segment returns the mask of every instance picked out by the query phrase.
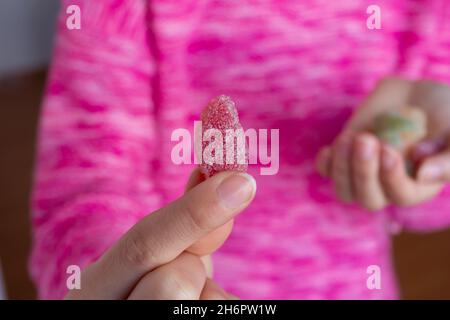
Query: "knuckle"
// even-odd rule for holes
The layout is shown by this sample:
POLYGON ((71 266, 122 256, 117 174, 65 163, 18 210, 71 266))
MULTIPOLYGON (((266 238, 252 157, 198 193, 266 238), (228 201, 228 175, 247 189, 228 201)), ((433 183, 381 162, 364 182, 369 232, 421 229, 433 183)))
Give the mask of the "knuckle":
POLYGON ((157 255, 153 246, 149 246, 146 242, 144 237, 135 228, 131 233, 127 235, 125 239, 125 243, 122 256, 124 261, 128 264, 133 266, 142 267, 146 267, 150 265, 157 255))

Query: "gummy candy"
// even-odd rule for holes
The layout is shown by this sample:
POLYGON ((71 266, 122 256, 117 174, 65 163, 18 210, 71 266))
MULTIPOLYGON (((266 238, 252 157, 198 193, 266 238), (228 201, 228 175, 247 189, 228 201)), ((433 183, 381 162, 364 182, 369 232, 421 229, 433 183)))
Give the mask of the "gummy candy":
POLYGON ((397 111, 391 111, 383 113, 376 117, 373 124, 372 131, 378 138, 392 146, 396 149, 403 155, 406 169, 409 175, 413 176, 415 170, 416 164, 413 159, 410 158, 410 148, 425 137, 427 133, 427 121, 425 113, 419 108, 411 106, 407 106, 397 111))
MULTIPOLYGON (((238 112, 233 101, 228 96, 222 95, 211 100, 201 114, 202 128, 202 134, 205 138, 205 133, 210 129, 215 129, 220 131, 222 140, 218 142, 223 147, 220 154, 218 150, 214 150, 215 161, 212 163, 203 157, 200 168, 206 177, 210 177, 222 171, 232 170, 233 171, 246 172, 248 165, 248 148, 245 139, 242 126, 239 122, 238 112), (240 134, 241 140, 235 137, 240 134), (230 134, 235 132, 236 136, 230 134), (227 157, 227 151, 229 154, 227 157)), ((206 147, 207 149, 211 141, 206 141, 202 138, 202 146, 201 151, 203 156, 206 147)))
POLYGON ((403 154, 405 154, 411 146, 423 139, 426 135, 427 130, 426 125, 426 117, 424 112, 420 108, 409 106, 407 106, 397 111, 389 111, 381 114, 375 118, 372 130, 375 135, 383 141, 389 144, 398 150, 403 154))

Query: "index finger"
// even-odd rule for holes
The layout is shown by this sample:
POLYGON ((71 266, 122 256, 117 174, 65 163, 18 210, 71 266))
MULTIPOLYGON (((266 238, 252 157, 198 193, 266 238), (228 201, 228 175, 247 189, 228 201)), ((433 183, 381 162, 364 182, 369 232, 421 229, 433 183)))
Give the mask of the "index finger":
POLYGON ((88 287, 87 292, 96 298, 109 299, 115 299, 125 297, 140 278, 149 271, 174 259, 187 248, 213 230, 225 224, 240 212, 251 202, 256 190, 255 180, 249 174, 229 172, 224 172, 208 179, 190 190, 177 200, 144 218, 132 228, 110 249, 95 263, 83 273, 82 287, 88 287))

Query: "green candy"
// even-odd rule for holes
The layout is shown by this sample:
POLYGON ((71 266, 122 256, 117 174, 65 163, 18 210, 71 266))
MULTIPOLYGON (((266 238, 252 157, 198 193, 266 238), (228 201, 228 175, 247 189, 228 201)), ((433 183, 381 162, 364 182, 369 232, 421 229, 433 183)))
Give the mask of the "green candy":
POLYGON ((373 121, 372 132, 382 141, 390 145, 399 151, 403 155, 407 172, 412 176, 414 172, 414 163, 409 158, 409 151, 410 147, 417 143, 426 136, 426 118, 425 114, 421 109, 414 107, 404 107, 404 108, 394 111, 385 112, 377 116, 373 121))
POLYGON ((401 114, 396 112, 387 112, 376 117, 374 121, 373 131, 376 136, 382 140, 397 148, 402 148, 405 142, 403 138, 413 133, 419 129, 417 123, 401 114))

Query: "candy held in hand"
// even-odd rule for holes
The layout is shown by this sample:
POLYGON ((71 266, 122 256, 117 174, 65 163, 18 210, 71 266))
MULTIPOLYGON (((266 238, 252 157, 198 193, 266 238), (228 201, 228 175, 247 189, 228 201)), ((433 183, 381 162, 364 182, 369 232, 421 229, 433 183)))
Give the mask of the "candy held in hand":
POLYGON ((397 111, 391 111, 381 114, 375 118, 372 130, 375 135, 383 141, 394 147, 404 155, 408 152, 409 148, 424 138, 427 132, 426 121, 426 115, 422 110, 416 107, 407 106, 397 111))
POLYGON ((248 161, 248 152, 242 126, 241 126, 235 104, 228 96, 222 95, 211 100, 201 114, 202 128, 202 138, 201 155, 202 159, 200 168, 206 177, 211 177, 219 172, 229 170, 243 172, 247 171, 248 161))
POLYGON ((390 111, 382 114, 375 118, 373 125, 372 131, 378 138, 392 146, 396 149, 403 155, 406 169, 410 176, 414 176, 415 168, 416 164, 410 159, 409 154, 410 148, 424 138, 427 133, 427 121, 425 113, 420 108, 409 106, 407 106, 397 111, 390 111))

